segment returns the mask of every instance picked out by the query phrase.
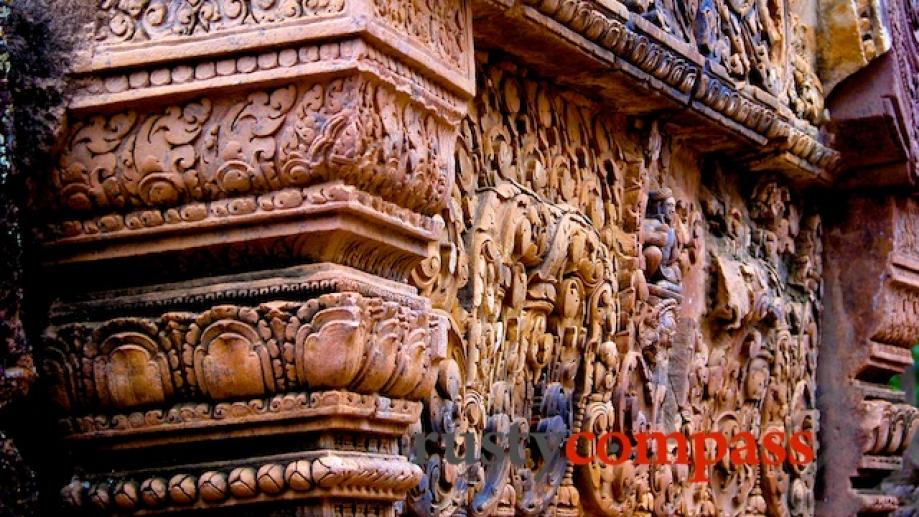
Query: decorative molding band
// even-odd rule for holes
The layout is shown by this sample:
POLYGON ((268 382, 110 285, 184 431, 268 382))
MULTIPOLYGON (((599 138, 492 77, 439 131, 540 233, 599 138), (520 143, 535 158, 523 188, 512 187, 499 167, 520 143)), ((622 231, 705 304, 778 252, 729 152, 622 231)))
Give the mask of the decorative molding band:
POLYGON ((176 1, 156 0, 139 5, 132 4, 127 0, 105 0, 98 5, 96 26, 87 29, 93 33, 94 42, 76 71, 87 74, 132 67, 155 68, 157 64, 244 52, 260 51, 271 47, 312 42, 351 36, 360 36, 409 62, 421 65, 419 70, 461 95, 469 98, 474 92, 471 13, 466 0, 448 0, 433 2, 366 0, 272 0, 268 2, 255 2, 251 0, 222 0, 204 3, 181 0, 176 1))
POLYGON ((755 88, 741 89, 736 88, 704 67, 705 59, 693 51, 681 54, 678 50, 686 45, 678 44, 669 36, 653 28, 642 33, 636 27, 646 25, 634 22, 635 17, 620 4, 610 1, 572 0, 563 1, 545 0, 522 0, 523 3, 626 62, 640 71, 640 75, 648 75, 666 86, 671 97, 678 102, 691 104, 696 110, 706 114, 706 110, 699 110, 700 105, 710 109, 720 116, 718 122, 738 125, 743 135, 780 153, 777 158, 769 161, 771 169, 796 169, 800 164, 783 158, 782 154, 787 153, 803 162, 806 175, 818 175, 822 171, 832 171, 838 165, 838 153, 822 144, 816 137, 816 129, 807 122, 794 116, 763 94, 754 94, 755 88))
POLYGON ((83 480, 77 477, 61 491, 64 500, 73 508, 87 508, 103 511, 144 515, 181 510, 294 500, 320 499, 324 505, 331 499, 349 499, 393 502, 401 500, 422 478, 421 469, 400 456, 367 453, 351 454, 347 452, 319 450, 301 454, 250 460, 241 465, 194 465, 167 472, 142 472, 118 474, 116 479, 100 477, 83 480))
POLYGON ((60 429, 73 441, 103 441, 132 439, 134 448, 140 443, 148 445, 155 439, 162 440, 202 441, 218 437, 226 439, 234 436, 234 431, 239 430, 247 436, 257 435, 259 426, 271 426, 266 432, 277 433, 277 426, 283 425, 297 432, 328 430, 334 418, 354 424, 359 422, 381 434, 387 431, 394 436, 400 435, 406 426, 418 420, 422 409, 421 402, 386 398, 378 395, 365 395, 342 391, 324 391, 312 393, 300 392, 286 393, 269 398, 217 403, 179 403, 167 409, 153 409, 113 415, 95 415, 63 418, 59 421, 60 429), (184 433, 189 436, 178 437, 174 435, 184 433))
POLYGON ((861 506, 858 513, 873 514, 882 514, 896 511, 899 507, 899 503, 898 498, 894 495, 890 495, 877 492, 873 492, 862 490, 856 490, 861 506))
POLYGON ((71 126, 64 153, 47 186, 47 204, 53 212, 81 214, 146 207, 174 207, 185 202, 215 200, 242 194, 254 194, 339 180, 412 210, 431 216, 444 208, 452 179, 454 128, 387 84, 357 74, 345 77, 317 79, 216 99, 206 97, 140 113, 131 110, 75 121, 71 126))
POLYGON ((59 324, 121 314, 146 314, 180 310, 198 309, 231 303, 242 304, 256 304, 274 299, 304 299, 331 292, 354 292, 368 297, 385 299, 416 310, 426 310, 430 305, 428 301, 418 296, 415 288, 404 283, 386 280, 353 268, 336 264, 318 263, 271 270, 256 271, 242 274, 211 277, 196 280, 129 289, 102 291, 74 298, 58 299, 52 304, 50 315, 52 323, 59 324))
POLYGON ((861 422, 861 427, 864 437, 862 448, 863 453, 871 457, 869 463, 878 464, 885 456, 887 461, 900 461, 902 455, 911 442, 914 434, 919 426, 919 420, 915 419, 919 411, 914 407, 906 403, 896 404, 881 400, 866 400, 861 402, 860 412, 864 415, 861 422))
MULTIPOLYGON (((332 183, 297 189, 286 189, 258 196, 246 196, 157 210, 141 210, 122 215, 114 213, 85 220, 66 221, 48 226, 40 238, 45 241, 44 248, 55 263, 82 262, 136 255, 139 245, 149 252, 171 251, 233 241, 236 233, 242 234, 237 240, 246 240, 248 226, 257 225, 263 228, 262 236, 299 236, 314 233, 347 232, 344 224, 323 222, 323 218, 332 218, 337 221, 349 216, 366 221, 388 232, 385 239, 372 233, 362 234, 354 239, 377 243, 381 248, 392 248, 400 253, 413 254, 420 260, 426 256, 426 242, 437 238, 444 226, 440 216, 429 217, 410 211, 341 183, 332 183), (131 240, 141 236, 146 238, 142 246, 131 240)), ((321 250, 309 254, 323 258, 321 250)))
POLYGON ((314 75, 344 75, 357 71, 373 75, 379 80, 388 82, 398 91, 411 97, 437 116, 441 116, 454 124, 458 123, 466 111, 464 100, 395 58, 360 39, 347 39, 338 41, 279 48, 230 56, 206 57, 163 67, 122 70, 101 73, 81 78, 76 81, 76 91, 69 105, 70 111, 79 112, 103 108, 109 110, 123 106, 129 106, 138 101, 191 96, 204 91, 211 93, 224 89, 238 89, 242 86, 254 86, 276 84, 314 75))
POLYGON ((219 305, 199 313, 181 312, 164 313, 158 318, 122 317, 102 322, 71 323, 52 326, 46 332, 44 367, 54 400, 61 410, 74 413, 116 411, 182 402, 215 401, 265 397, 275 394, 306 389, 344 389, 364 394, 420 400, 429 395, 435 379, 427 370, 445 354, 446 323, 428 310, 413 309, 391 301, 345 292, 324 294, 305 302, 277 301, 254 306, 219 305))
POLYGON ((94 40, 98 46, 115 48, 129 46, 146 47, 153 43, 185 39, 200 35, 210 35, 238 28, 249 28, 282 23, 291 20, 318 20, 345 15, 346 0, 302 1, 283 1, 257 2, 250 0, 228 0, 206 4, 185 1, 175 2, 156 0, 143 4, 137 4, 116 0, 105 0, 97 8, 97 17, 93 29, 94 40))

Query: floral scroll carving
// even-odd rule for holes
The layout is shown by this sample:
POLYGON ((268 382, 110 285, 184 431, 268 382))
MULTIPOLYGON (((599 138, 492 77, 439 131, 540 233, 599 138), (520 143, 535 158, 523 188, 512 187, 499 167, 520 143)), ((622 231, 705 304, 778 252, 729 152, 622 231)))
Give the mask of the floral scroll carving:
POLYGON ((118 210, 126 208, 174 206, 181 203, 220 199, 243 193, 252 194, 289 187, 303 187, 338 178, 398 204, 427 213, 443 205, 447 187, 446 172, 452 159, 448 125, 385 85, 353 77, 299 86, 290 85, 215 102, 205 98, 141 115, 132 111, 114 115, 98 115, 74 125, 69 138, 69 147, 53 176, 53 190, 59 193, 50 205, 78 213, 118 210))
POLYGON ((341 13, 346 5, 345 0, 271 0, 266 2, 247 0, 211 0, 203 1, 183 0, 179 1, 159 0, 99 0, 94 32, 96 41, 107 45, 210 33, 245 25, 256 25, 292 19, 321 17, 341 13))
POLYGON ((466 4, 466 0, 443 1, 431 0, 372 0, 373 8, 377 15, 391 25, 393 29, 411 36, 412 40, 417 42, 443 60, 445 64, 466 73, 469 66, 470 45, 466 4))
MULTIPOLYGON (((775 429, 818 431, 814 380, 822 279, 820 219, 804 211, 791 189, 769 178, 742 193, 721 175, 692 198, 666 185, 673 172, 675 147, 666 131, 654 123, 639 123, 595 110, 589 102, 555 89, 521 69, 486 59, 479 63, 480 94, 465 123, 457 147, 457 179, 446 219, 446 237, 414 275, 415 282, 451 320, 447 360, 442 364, 422 429, 450 436, 473 435, 477 445, 491 431, 558 429, 562 432, 685 433, 720 431, 731 437, 742 431, 758 436, 775 429), (712 293, 703 308, 693 301, 700 289, 712 293)), ((463 455, 454 439, 430 444, 424 478, 407 503, 410 514, 447 516, 463 509, 477 515, 537 515, 550 509, 558 515, 812 515, 815 466, 737 466, 726 460, 706 470, 707 483, 689 483, 693 467, 655 461, 648 465, 629 459, 618 465, 555 466, 529 443, 526 466, 475 461, 457 467, 444 460, 447 455, 463 455)), ((581 453, 591 454, 593 445, 582 444, 581 453)))

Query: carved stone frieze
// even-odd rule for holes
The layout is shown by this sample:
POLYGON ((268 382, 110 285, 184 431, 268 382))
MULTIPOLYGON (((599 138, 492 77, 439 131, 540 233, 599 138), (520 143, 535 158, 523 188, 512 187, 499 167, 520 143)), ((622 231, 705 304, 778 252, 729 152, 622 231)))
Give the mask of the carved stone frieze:
POLYGON ((156 0, 147 2, 113 1, 104 0, 99 3, 95 25, 95 40, 108 46, 121 43, 183 37, 203 33, 213 33, 239 26, 262 24, 300 18, 319 18, 343 13, 346 0, 253 2, 248 0, 238 1, 196 2, 172 2, 156 0))
MULTIPOLYGON (((584 404, 594 382, 584 371, 609 371, 596 381, 605 386, 615 380, 620 358, 614 340, 620 325, 619 293, 624 257, 618 257, 613 246, 621 238, 629 240, 617 227, 622 217, 628 217, 624 174, 614 141, 615 122, 598 115, 587 103, 570 101, 543 83, 525 83, 508 68, 497 65, 479 68, 484 87, 462 130, 457 152, 458 177, 447 219, 447 233, 438 250, 415 275, 415 281, 453 321, 447 362, 441 367, 437 388, 427 403, 431 411, 421 428, 452 434, 472 433, 480 439, 487 432, 511 429, 574 432, 585 420, 584 404)), ((425 466, 426 478, 409 499, 410 512, 420 515, 446 515, 464 509, 476 515, 535 515, 554 507, 557 512, 578 512, 578 491, 573 485, 572 470, 559 456, 544 458, 535 450, 527 466, 474 462, 445 477, 452 467, 445 462, 446 442, 437 443, 425 466)), ((639 240, 632 234, 632 271, 638 269, 639 240)), ((639 194, 628 209, 641 211, 639 194)))
POLYGON ((527 0, 523 4, 536 10, 540 15, 527 11, 522 17, 528 21, 545 16, 573 31, 585 43, 599 47, 616 68, 640 81, 652 78, 649 87, 674 99, 678 105, 690 104, 695 110, 761 145, 769 143, 767 152, 761 149, 750 162, 753 169, 789 174, 793 178, 826 181, 822 176, 835 170, 839 154, 824 144, 816 128, 825 118, 823 89, 814 70, 813 35, 807 25, 796 22, 800 14, 792 1, 778 3, 713 1, 684 4, 673 2, 596 2, 585 0, 562 2, 527 0))
POLYGON ((198 91, 247 84, 261 84, 285 79, 289 80, 318 71, 343 73, 361 71, 386 81, 395 89, 412 97, 418 103, 429 108, 437 115, 455 121, 462 114, 462 100, 452 92, 422 73, 407 68, 391 55, 372 46, 359 39, 347 39, 339 42, 321 42, 257 52, 246 52, 228 59, 219 57, 205 56, 173 66, 152 69, 119 70, 83 77, 77 81, 75 97, 70 104, 71 110, 84 111, 94 107, 124 105, 139 98, 188 96, 198 91))
POLYGON ((876 490, 881 478, 897 468, 919 425, 918 412, 886 381, 912 363, 911 348, 919 339, 919 203, 898 191, 918 177, 919 19, 916 1, 815 0, 97 0, 70 69, 65 116, 48 169, 35 171, 28 185, 35 274, 45 286, 30 302, 48 429, 56 426, 54 487, 60 514, 482 517, 683 516, 705 517, 849 515, 893 510, 897 500, 876 490), (617 459, 607 442, 568 437, 621 435, 617 459), (881 193, 859 198, 835 190, 867 185, 881 193), (881 80, 860 83, 849 68, 881 80))
POLYGON ((255 307, 217 306, 201 313, 166 313, 157 320, 124 317, 97 324, 84 323, 53 327, 46 337, 46 370, 49 382, 55 387, 57 403, 63 410, 123 410, 150 405, 161 406, 177 400, 222 400, 264 396, 302 389, 332 388, 399 398, 419 399, 429 390, 432 379, 423 375, 432 362, 432 350, 436 350, 437 322, 424 313, 353 293, 336 293, 321 296, 306 303, 276 302, 255 307))
POLYGON ((773 2, 736 2, 720 0, 705 0, 687 3, 664 0, 642 1, 626 0, 630 21, 639 26, 638 20, 647 21, 679 41, 687 43, 707 60, 708 65, 737 83, 741 90, 747 85, 756 87, 792 109, 797 116, 814 124, 819 124, 823 118, 823 88, 814 71, 813 49, 807 49, 808 41, 813 40, 812 29, 799 18, 810 13, 798 12, 800 2, 787 1, 773 2))
MULTIPOLYGON (((732 436, 742 430, 758 436, 775 429, 817 432, 820 424, 814 395, 822 274, 820 217, 805 213, 786 184, 764 180, 743 195, 724 174, 711 181, 711 188, 691 194, 665 186, 679 176, 700 174, 659 126, 599 110, 588 101, 550 85, 522 69, 488 56, 479 65, 480 91, 457 145, 458 174, 444 240, 414 276, 415 282, 452 321, 448 351, 421 430, 484 439, 486 433, 517 427, 530 431, 551 430, 627 433, 720 431, 732 436)), ((643 465, 631 458, 617 464, 555 465, 529 443, 525 466, 477 461, 457 467, 446 461, 453 440, 430 444, 424 480, 409 499, 410 514, 450 515, 463 510, 478 515, 738 515, 812 515, 815 465, 789 469, 721 463, 707 471, 707 483, 689 483, 692 468, 659 461, 643 465)))
POLYGON ((78 213, 106 211, 135 207, 178 206, 184 202, 213 200, 240 194, 267 192, 287 187, 302 187, 337 179, 375 193, 397 204, 427 214, 442 208, 448 189, 447 171, 453 154, 449 125, 388 85, 359 75, 298 85, 291 84, 237 96, 222 97, 216 102, 206 97, 144 113, 129 111, 112 115, 98 115, 73 123, 59 167, 52 176, 51 192, 58 191, 50 206, 78 213))
MULTIPOLYGON (((149 0, 134 2, 127 0, 98 0, 95 21, 87 30, 90 41, 77 68, 80 72, 94 72, 129 66, 160 64, 169 59, 179 60, 200 56, 216 56, 240 50, 264 48, 266 43, 276 45, 292 42, 327 39, 331 36, 366 34, 389 51, 425 61, 422 72, 450 87, 470 93, 472 38, 470 10, 467 0, 432 1, 428 0, 276 0, 264 1, 242 0, 181 1, 149 0), (202 41, 208 41, 208 49, 197 46, 202 41)), ((170 76, 168 68, 156 70, 161 78, 170 76)))
POLYGON ((370 395, 363 395, 347 392, 309 392, 289 392, 269 398, 234 402, 209 403, 203 402, 180 403, 166 409, 156 409, 111 415, 66 417, 59 422, 62 430, 76 440, 88 440, 117 438, 125 435, 145 433, 158 430, 176 433, 198 428, 217 429, 225 436, 232 434, 232 429, 264 422, 271 423, 283 420, 315 420, 333 411, 346 416, 377 421, 377 426, 386 421, 396 427, 416 421, 421 411, 421 403, 413 401, 396 400, 370 395), (339 410, 343 404, 349 410, 339 410))
MULTIPOLYGON (((822 294, 822 224, 819 215, 807 212, 801 201, 783 182, 765 178, 755 182, 745 205, 736 201, 742 198, 730 189, 726 176, 716 175, 702 197, 710 234, 708 244, 715 287, 700 340, 709 362, 690 374, 688 397, 692 409, 703 416, 693 418, 694 425, 701 429, 716 428, 750 431, 757 437, 777 428, 786 432, 810 432, 815 438, 822 425, 816 406, 816 374, 822 294)), ((815 503, 813 492, 817 465, 761 466, 738 465, 716 466, 711 475, 724 481, 713 485, 713 500, 721 515, 813 515, 815 503)))

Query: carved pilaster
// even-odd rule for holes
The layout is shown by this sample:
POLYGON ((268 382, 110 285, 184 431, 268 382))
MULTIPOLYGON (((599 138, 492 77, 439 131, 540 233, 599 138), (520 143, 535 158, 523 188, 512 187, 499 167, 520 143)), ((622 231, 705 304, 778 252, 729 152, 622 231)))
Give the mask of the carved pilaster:
POLYGON ((398 443, 418 419, 447 348, 447 322, 407 280, 445 228, 441 216, 452 188, 456 129, 472 91, 471 13, 465 1, 427 2, 369 0, 100 3, 90 45, 78 64, 65 141, 56 167, 42 184, 39 235, 47 274, 56 283, 41 355, 52 398, 60 413, 61 429, 82 468, 62 493, 69 504, 104 512, 145 514, 259 504, 319 515, 390 515, 423 474, 401 451, 398 443))
MULTIPOLYGON (((838 453, 823 466, 817 515, 888 512, 897 508, 897 497, 880 492, 880 480, 901 467, 901 457, 916 429, 916 410, 906 402, 903 392, 886 387, 889 379, 912 365, 911 347, 919 340, 919 329, 916 325, 919 290, 919 244, 916 237, 919 214, 915 201, 907 197, 919 173, 919 74, 919 43, 914 34, 919 25, 919 7, 913 2, 858 3, 871 15, 883 19, 883 24, 860 23, 858 27, 886 33, 890 40, 879 57, 837 86, 829 103, 837 142, 844 155, 840 186, 861 189, 887 188, 886 193, 871 201, 864 193, 855 193, 837 209, 828 233, 828 302, 824 324, 825 340, 834 353, 825 354, 818 377, 821 387, 821 411, 827 420, 822 445, 838 453), (870 140, 870 149, 860 144, 870 140)), ((871 39, 863 38, 868 47, 871 39)))
POLYGON ((912 364, 911 348, 919 339, 916 316, 919 299, 919 208, 913 200, 891 197, 877 199, 856 198, 847 202, 833 218, 833 224, 827 229, 826 308, 823 328, 825 348, 822 353, 818 378, 821 387, 819 402, 823 420, 821 446, 834 454, 822 463, 818 515, 834 515, 891 511, 897 508, 897 498, 880 492, 878 484, 887 474, 900 468, 903 454, 917 428, 916 409, 905 401, 903 392, 886 387, 888 379, 912 364))

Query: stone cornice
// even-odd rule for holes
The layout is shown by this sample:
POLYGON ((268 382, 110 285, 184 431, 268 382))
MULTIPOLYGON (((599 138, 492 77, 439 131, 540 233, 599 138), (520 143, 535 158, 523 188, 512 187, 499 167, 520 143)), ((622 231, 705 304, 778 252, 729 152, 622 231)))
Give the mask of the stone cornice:
POLYGON ((151 2, 136 11, 116 1, 104 2, 98 7, 96 24, 86 28, 94 41, 75 65, 77 74, 100 74, 116 69, 154 69, 165 64, 209 57, 224 57, 238 53, 251 53, 286 45, 303 44, 350 36, 361 37, 413 65, 462 96, 471 96, 474 91, 471 20, 468 9, 448 2, 432 2, 433 12, 413 13, 413 17, 425 17, 432 32, 426 34, 418 28, 407 30, 405 19, 406 5, 368 0, 326 0, 319 2, 270 2, 271 10, 263 10, 252 0, 223 0, 207 4, 215 8, 213 13, 202 13, 203 4, 188 2, 151 2), (437 38, 437 34, 448 34, 446 38, 437 38))
MULTIPOLYGON (((613 0, 594 1, 584 0, 522 0, 512 5, 508 2, 478 2, 476 17, 477 39, 480 26, 494 22, 496 26, 512 23, 521 27, 516 31, 538 30, 551 33, 560 42, 558 48, 580 56, 571 59, 573 70, 588 62, 596 68, 591 77, 599 80, 595 85, 574 79, 571 85, 591 95, 616 98, 606 92, 599 81, 616 82, 616 74, 647 92, 649 110, 659 105, 663 96, 669 104, 664 109, 677 112, 682 106, 695 123, 701 122, 727 131, 738 144, 731 152, 753 170, 782 172, 796 181, 829 183, 838 161, 838 153, 825 145, 813 124, 799 118, 773 96, 757 87, 736 82, 714 63, 703 56, 693 47, 667 33, 613 0)), ((488 43, 501 44, 507 52, 518 53, 526 59, 526 42, 515 48, 513 42, 501 40, 501 34, 491 34, 487 28, 482 38, 488 43)), ((553 66, 562 67, 566 59, 553 60, 553 66)))

